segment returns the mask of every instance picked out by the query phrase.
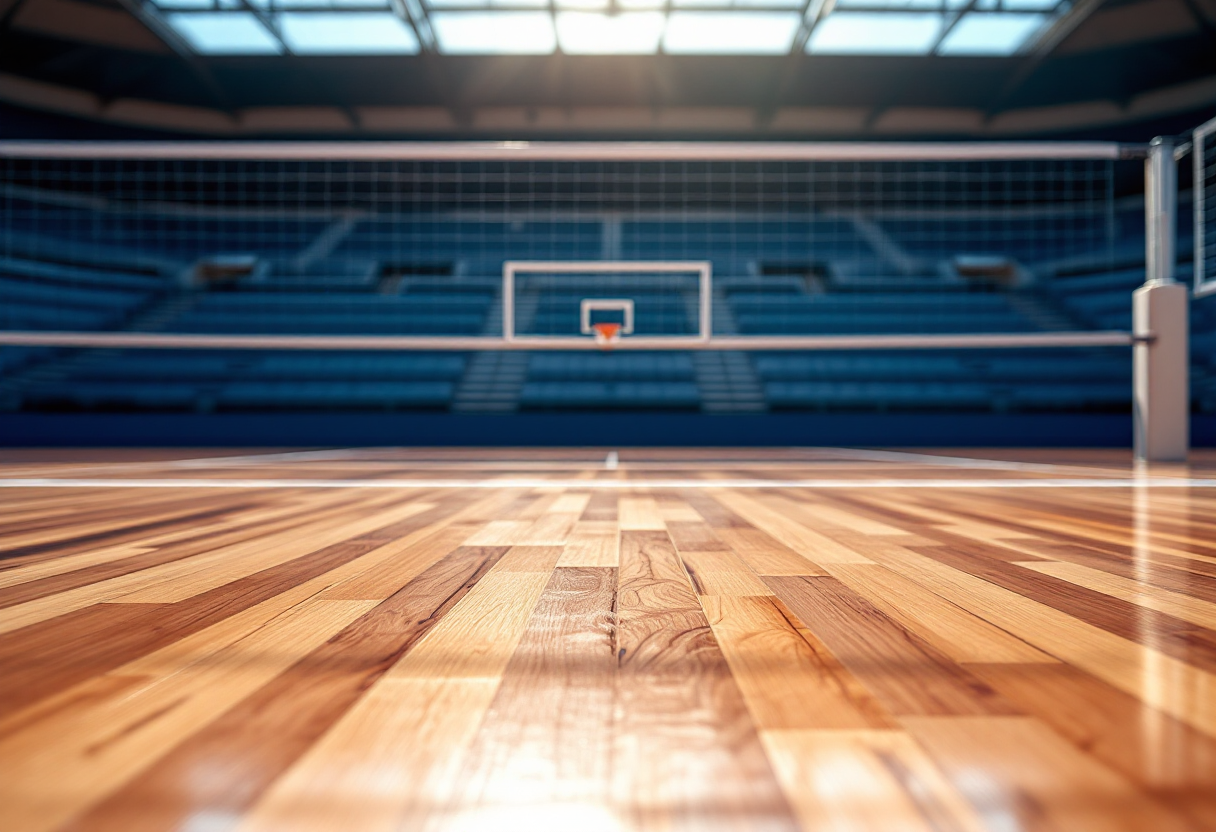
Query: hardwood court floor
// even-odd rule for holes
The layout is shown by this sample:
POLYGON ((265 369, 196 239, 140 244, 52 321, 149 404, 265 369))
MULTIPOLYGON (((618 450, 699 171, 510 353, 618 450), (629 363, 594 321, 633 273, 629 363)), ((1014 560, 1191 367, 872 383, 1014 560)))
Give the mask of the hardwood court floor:
POLYGON ((1213 456, 1134 477, 1126 453, 910 453, 833 450, 458 451, 371 450, 258 453, 4 452, 0 476, 0 830, 222 831, 421 830, 954 830, 1157 831, 1216 830, 1216 482, 1213 456))

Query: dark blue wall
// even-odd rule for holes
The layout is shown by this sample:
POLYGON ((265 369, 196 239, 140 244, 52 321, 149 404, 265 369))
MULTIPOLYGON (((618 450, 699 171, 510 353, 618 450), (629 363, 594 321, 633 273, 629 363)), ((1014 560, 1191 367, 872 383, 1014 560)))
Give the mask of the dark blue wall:
MULTIPOLYGON (((58 446, 96 447, 107 446, 437 446, 879 446, 1130 447, 1132 431, 1130 414, 816 414, 716 415, 670 413, 467 415, 437 414, 48 414, 0 414, 0 447, 58 446)), ((1192 419, 1193 445, 1216 446, 1216 416, 1204 415, 1192 419)))

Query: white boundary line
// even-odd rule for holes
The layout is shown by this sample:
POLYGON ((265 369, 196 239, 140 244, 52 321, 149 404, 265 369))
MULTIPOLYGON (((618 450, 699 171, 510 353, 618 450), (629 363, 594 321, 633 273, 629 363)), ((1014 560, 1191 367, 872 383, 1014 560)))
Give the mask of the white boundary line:
POLYGON ((582 490, 591 489, 689 489, 708 490, 731 489, 888 489, 911 488, 917 489, 1136 488, 1216 488, 1216 479, 1170 477, 1117 479, 1067 478, 1035 480, 931 479, 881 479, 871 480, 803 479, 782 480, 738 479, 708 480, 700 479, 611 480, 520 478, 469 480, 439 479, 396 479, 374 480, 340 479, 93 479, 20 478, 0 479, 0 488, 144 488, 266 489, 289 488, 314 489, 437 489, 556 488, 582 490))
POLYGON ((170 467, 190 468, 250 464, 296 461, 320 461, 337 460, 358 461, 357 456, 366 449, 343 448, 306 451, 272 452, 231 456, 202 457, 165 461, 154 461, 134 463, 117 463, 145 467, 163 465, 170 467))
MULTIPOLYGON (((1080 472, 1102 473, 1117 479, 1127 479, 1127 474, 1119 469, 1104 468, 1100 465, 1040 463, 888 450, 807 446, 787 449, 793 452, 811 452, 812 457, 792 457, 782 460, 725 457, 699 460, 674 459, 664 460, 645 459, 629 460, 629 466, 639 470, 669 470, 696 465, 713 464, 723 468, 804 467, 828 463, 858 461, 866 462, 921 463, 932 467, 1051 473, 1080 472)), ((485 470, 489 468, 557 470, 569 469, 584 470, 598 459, 538 459, 492 460, 441 458, 420 460, 413 458, 391 459, 376 456, 399 448, 370 446, 357 448, 335 448, 300 451, 271 451, 230 456, 198 457, 164 460, 128 461, 71 466, 67 470, 97 470, 163 468, 219 468, 282 462, 341 461, 360 463, 391 464, 406 467, 440 468, 453 466, 485 470)), ((620 465, 619 451, 610 449, 602 463, 605 469, 614 470, 620 465)))
POLYGON ((913 452, 857 449, 830 449, 831 453, 843 460, 859 460, 879 462, 918 462, 934 466, 970 469, 1054 473, 1065 471, 1100 471, 1107 470, 1098 465, 1037 463, 1008 460, 995 460, 984 458, 954 457, 945 455, 927 454, 913 452))

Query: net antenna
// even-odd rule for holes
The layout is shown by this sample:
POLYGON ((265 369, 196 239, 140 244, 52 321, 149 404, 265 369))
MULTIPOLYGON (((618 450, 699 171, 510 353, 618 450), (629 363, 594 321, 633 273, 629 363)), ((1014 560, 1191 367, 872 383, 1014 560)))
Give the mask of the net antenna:
POLYGON ((1193 295, 1198 298, 1216 293, 1216 117, 1195 129, 1192 134, 1191 152, 1193 156, 1193 169, 1194 253, 1193 295))

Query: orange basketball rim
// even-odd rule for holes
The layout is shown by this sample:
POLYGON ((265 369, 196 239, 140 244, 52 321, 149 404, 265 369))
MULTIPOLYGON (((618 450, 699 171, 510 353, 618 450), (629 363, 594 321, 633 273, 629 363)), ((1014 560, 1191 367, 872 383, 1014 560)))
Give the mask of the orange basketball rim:
POLYGON ((606 349, 611 349, 612 345, 618 340, 621 334, 622 324, 618 322, 598 322, 592 325, 595 332, 596 342, 606 349))

